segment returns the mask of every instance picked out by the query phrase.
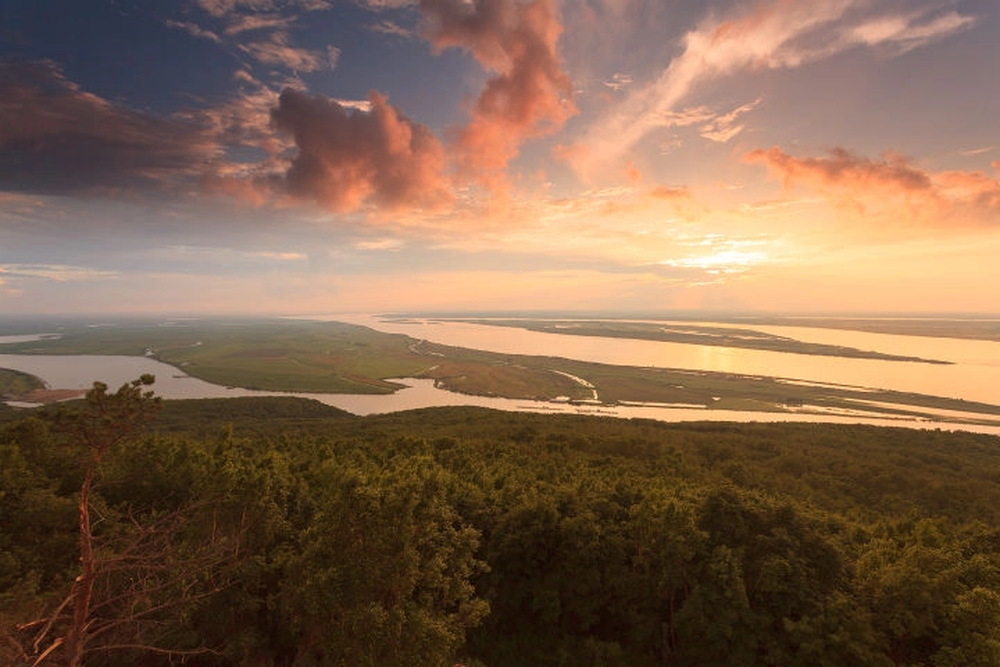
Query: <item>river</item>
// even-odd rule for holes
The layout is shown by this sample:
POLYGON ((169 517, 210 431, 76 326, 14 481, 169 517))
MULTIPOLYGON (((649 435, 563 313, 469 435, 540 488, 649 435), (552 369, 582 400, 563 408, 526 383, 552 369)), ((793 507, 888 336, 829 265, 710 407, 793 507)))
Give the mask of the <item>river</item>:
MULTIPOLYGON (((670 367, 784 377, 805 381, 891 389, 1000 403, 1000 343, 868 334, 796 327, 752 327, 810 342, 827 342, 892 353, 954 361, 946 366, 907 362, 835 358, 695 345, 551 334, 501 327, 429 320, 390 320, 368 315, 337 315, 311 318, 350 322, 444 344, 507 353, 558 356, 610 364, 670 367)), ((434 387, 432 380, 397 379, 407 387, 390 395, 296 394, 361 415, 447 405, 471 405, 503 410, 548 413, 579 413, 627 418, 647 418, 668 421, 799 421, 833 423, 859 423, 927 428, 959 429, 1000 435, 1000 419, 991 424, 961 424, 905 418, 877 418, 866 415, 822 415, 714 410, 679 406, 593 406, 463 395, 434 387)), ((96 379, 115 388, 147 372, 157 376, 156 393, 168 399, 282 395, 290 394, 225 387, 190 377, 178 369, 148 357, 73 355, 0 355, 0 366, 34 374, 56 389, 88 389, 96 379)))
MULTIPOLYGON (((890 354, 953 362, 945 365, 914 362, 847 358, 665 342, 556 334, 505 327, 428 319, 391 319, 368 315, 312 316, 360 324, 385 332, 400 333, 438 343, 509 354, 555 356, 615 365, 661 367, 778 377, 814 382, 910 392, 996 404, 1000 403, 1000 342, 880 334, 805 327, 771 326, 747 326, 752 329, 814 343, 841 345, 890 354)), ((697 324, 707 326, 734 326, 730 324, 663 321, 664 324, 697 324)))

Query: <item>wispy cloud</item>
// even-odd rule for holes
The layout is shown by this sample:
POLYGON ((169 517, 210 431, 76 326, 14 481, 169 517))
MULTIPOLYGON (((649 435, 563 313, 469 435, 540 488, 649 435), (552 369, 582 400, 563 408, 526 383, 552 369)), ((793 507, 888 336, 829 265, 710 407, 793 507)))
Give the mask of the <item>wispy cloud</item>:
POLYGON ((222 43, 222 39, 215 33, 209 30, 203 28, 194 23, 188 22, 181 22, 172 20, 168 20, 164 23, 169 27, 183 30, 195 37, 218 43, 222 43))
POLYGON ((370 25, 369 24, 368 29, 381 34, 393 36, 408 40, 416 37, 416 33, 413 29, 406 28, 393 21, 387 20, 382 20, 378 22, 370 25))
POLYGON ((332 0, 196 0, 197 5, 204 11, 213 16, 221 18, 240 12, 271 12, 283 8, 288 8, 306 11, 321 11, 330 9, 333 5, 332 0))
POLYGON ((968 157, 989 153, 998 150, 996 146, 991 145, 980 147, 967 149, 959 151, 959 154, 968 157))
POLYGON ((290 2, 274 0, 196 0, 201 9, 214 18, 226 23, 221 35, 192 22, 167 21, 168 26, 183 29, 196 36, 211 40, 229 49, 233 49, 247 56, 258 63, 286 69, 296 73, 306 73, 335 68, 340 54, 340 49, 330 44, 324 49, 308 49, 296 45, 291 35, 299 19, 297 12, 313 12, 329 9, 332 5, 326 0, 299 0, 290 2))
POLYGON ((264 30, 278 30, 284 33, 294 22, 297 17, 289 15, 267 14, 234 15, 223 32, 230 37, 246 32, 264 30))
POLYGON ((417 5, 420 0, 354 0, 360 5, 374 11, 379 11, 417 5))
POLYGON ((247 252, 247 256, 254 258, 260 258, 268 260, 274 260, 282 262, 299 262, 308 260, 308 255, 298 252, 264 251, 247 252))
POLYGON ((610 79, 602 82, 604 86, 616 91, 621 90, 633 84, 634 80, 631 75, 620 73, 615 73, 610 79))
POLYGON ((90 280, 115 278, 119 276, 119 272, 75 266, 56 264, 52 265, 44 264, 0 264, 0 273, 7 278, 38 278, 60 282, 72 282, 90 280))
POLYGON ((271 35, 268 39, 240 44, 239 49, 261 63, 282 66, 294 71, 311 72, 327 69, 333 69, 336 65, 340 52, 338 48, 329 45, 324 51, 309 50, 293 46, 287 34, 278 32, 271 35))
POLYGON ((970 27, 976 19, 954 12, 934 14, 927 10, 915 12, 881 13, 863 0, 817 0, 807 3, 790 0, 773 0, 756 6, 752 11, 722 20, 710 18, 684 36, 682 51, 654 81, 636 88, 619 104, 592 124, 583 137, 587 150, 584 159, 575 165, 579 174, 587 178, 615 163, 648 132, 664 125, 679 103, 697 87, 711 79, 744 71, 798 67, 859 46, 884 46, 899 54, 970 27))
POLYGON ((842 44, 887 45, 898 53, 903 53, 922 46, 946 36, 970 27, 976 22, 972 16, 964 16, 955 11, 951 11, 935 16, 928 16, 927 10, 894 15, 885 15, 872 18, 844 31, 841 38, 842 44))
POLYGON ((377 239, 356 242, 355 247, 360 250, 371 251, 399 251, 405 244, 403 240, 396 238, 381 238, 377 239))
POLYGON ((746 126, 738 121, 739 117, 753 110, 761 103, 762 97, 752 102, 741 106, 727 113, 714 117, 700 128, 700 137, 719 143, 726 143, 742 132, 746 126))

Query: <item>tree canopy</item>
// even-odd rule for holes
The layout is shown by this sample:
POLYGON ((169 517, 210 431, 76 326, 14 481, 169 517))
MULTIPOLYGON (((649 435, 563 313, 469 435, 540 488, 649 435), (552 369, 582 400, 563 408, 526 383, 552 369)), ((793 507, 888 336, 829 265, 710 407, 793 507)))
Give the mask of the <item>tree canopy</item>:
POLYGON ((25 411, 0 427, 0 656, 5 665, 69 664, 60 647, 43 656, 54 638, 67 636, 70 606, 82 573, 79 505, 88 477, 94 576, 80 665, 184 664, 209 666, 284 665, 660 665, 834 666, 848 664, 951 667, 1000 663, 1000 438, 982 435, 855 426, 792 424, 680 424, 449 408, 358 418, 298 398, 165 402, 156 408, 141 380, 110 394, 104 386, 64 410, 25 411))

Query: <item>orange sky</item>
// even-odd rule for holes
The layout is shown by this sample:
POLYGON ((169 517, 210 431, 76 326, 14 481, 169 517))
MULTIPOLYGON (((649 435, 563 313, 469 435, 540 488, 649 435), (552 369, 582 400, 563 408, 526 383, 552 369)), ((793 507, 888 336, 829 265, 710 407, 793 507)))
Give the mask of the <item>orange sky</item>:
POLYGON ((0 313, 292 313, 460 310, 662 311, 672 309, 802 312, 997 313, 1000 261, 1000 81, 994 71, 1000 56, 1000 7, 990 1, 842 0, 676 3, 655 0, 374 0, 336 3, 323 0, 196 0, 154 10, 116 11, 107 3, 36 1, 11 15, 9 35, 0 46, 0 212, 0 313), (87 29, 62 16, 56 11, 80 11, 87 29))

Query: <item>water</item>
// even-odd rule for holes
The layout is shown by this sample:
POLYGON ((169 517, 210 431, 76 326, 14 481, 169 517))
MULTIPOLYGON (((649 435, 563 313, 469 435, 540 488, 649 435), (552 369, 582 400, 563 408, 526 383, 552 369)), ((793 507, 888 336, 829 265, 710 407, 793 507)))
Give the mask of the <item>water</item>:
MULTIPOLYGON (((811 342, 828 342, 891 353, 953 360, 953 366, 822 357, 716 347, 538 333, 516 329, 459 323, 382 321, 370 316, 340 316, 325 318, 362 324, 382 331, 402 333, 439 343, 506 353, 559 356, 604 363, 685 368, 798 378, 803 381, 892 388, 934 395, 947 395, 994 403, 1000 402, 1000 343, 863 334, 796 327, 753 327, 811 342), (940 392, 943 369, 952 371, 943 376, 958 394, 940 392)), ((436 388, 431 380, 397 379, 407 387, 389 395, 319 394, 257 391, 216 385, 189 376, 181 370, 148 357, 73 355, 0 355, 0 367, 20 370, 41 377, 52 388, 86 390, 97 379, 113 390, 147 372, 156 375, 155 392, 166 399, 293 395, 311 398, 358 415, 385 413, 427 407, 469 405, 509 411, 598 415, 676 421, 793 421, 867 424, 969 430, 1000 435, 1000 420, 991 425, 967 425, 908 418, 877 418, 862 414, 801 414, 711 410, 701 408, 646 405, 592 406, 464 395, 436 388)))
POLYGON ((953 362, 947 365, 872 359, 858 359, 651 341, 565 335, 486 325, 428 320, 388 320, 368 315, 340 315, 328 318, 364 325, 385 332, 400 333, 438 343, 510 354, 555 356, 615 365, 648 366, 778 377, 814 382, 910 392, 996 404, 1000 403, 1000 342, 892 335, 804 327, 754 326, 750 328, 807 342, 849 346, 863 350, 953 362))

